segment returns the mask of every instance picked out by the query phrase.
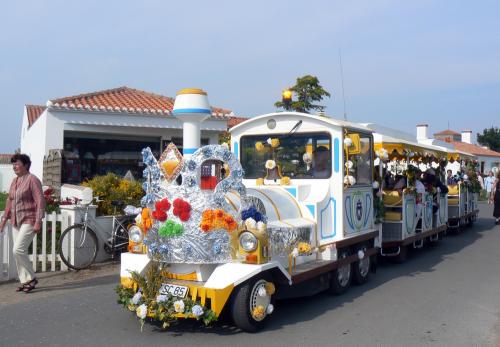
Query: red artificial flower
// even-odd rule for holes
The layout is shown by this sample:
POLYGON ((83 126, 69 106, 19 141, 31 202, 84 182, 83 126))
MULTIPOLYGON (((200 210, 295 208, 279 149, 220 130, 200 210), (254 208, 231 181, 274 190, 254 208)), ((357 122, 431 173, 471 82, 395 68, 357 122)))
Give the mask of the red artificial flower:
POLYGON ((184 222, 186 222, 188 219, 189 221, 190 215, 189 211, 183 210, 185 211, 182 211, 179 215, 180 220, 184 222))
POLYGON ((170 203, 167 198, 161 200, 156 202, 155 205, 156 210, 168 211, 170 208, 170 203))
POLYGON ((179 198, 176 198, 173 202, 174 209, 175 208, 182 208, 183 200, 179 198))
POLYGON ((152 212, 152 217, 157 220, 160 221, 165 221, 167 218, 167 213, 161 210, 156 210, 152 212))

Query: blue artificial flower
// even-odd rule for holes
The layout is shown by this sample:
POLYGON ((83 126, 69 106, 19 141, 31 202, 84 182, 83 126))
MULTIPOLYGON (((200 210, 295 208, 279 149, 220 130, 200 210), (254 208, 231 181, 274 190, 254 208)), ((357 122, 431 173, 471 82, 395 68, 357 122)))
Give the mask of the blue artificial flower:
POLYGON ((203 308, 199 305, 194 305, 191 310, 194 316, 197 317, 201 316, 204 312, 203 308))
POLYGON ((149 252, 152 253, 157 253, 158 251, 158 247, 156 243, 151 243, 149 246, 149 252))
POLYGON ((202 153, 204 157, 212 157, 213 155, 213 151, 211 147, 209 146, 204 146, 206 147, 202 147, 202 153))
POLYGON ((194 171, 196 169, 197 165, 195 161, 193 160, 189 160, 187 164, 187 168, 191 171, 194 171))
POLYGON ((254 220, 257 222, 262 221, 263 217, 262 219, 262 215, 261 213, 257 211, 254 215, 254 220))
POLYGON ((164 254, 164 255, 168 254, 169 248, 167 244, 161 244, 159 248, 160 253, 164 254))
POLYGON ((213 250, 214 254, 220 254, 222 252, 222 248, 220 242, 215 242, 213 246, 213 250))

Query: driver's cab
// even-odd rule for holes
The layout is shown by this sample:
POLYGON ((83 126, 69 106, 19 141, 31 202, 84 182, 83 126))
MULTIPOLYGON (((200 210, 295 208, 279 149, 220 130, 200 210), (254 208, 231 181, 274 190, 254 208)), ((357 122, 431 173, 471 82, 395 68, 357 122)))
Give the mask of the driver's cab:
POLYGON ((372 193, 373 153, 372 131, 362 125, 333 119, 328 117, 292 112, 282 112, 269 114, 253 118, 236 126, 231 129, 231 148, 234 154, 240 161, 245 172, 243 181, 249 193, 260 197, 271 212, 275 211, 276 218, 288 223, 290 219, 305 218, 315 223, 318 245, 327 244, 364 231, 373 230, 373 197, 372 193), (294 200, 295 209, 292 214, 286 207, 284 195, 294 200))

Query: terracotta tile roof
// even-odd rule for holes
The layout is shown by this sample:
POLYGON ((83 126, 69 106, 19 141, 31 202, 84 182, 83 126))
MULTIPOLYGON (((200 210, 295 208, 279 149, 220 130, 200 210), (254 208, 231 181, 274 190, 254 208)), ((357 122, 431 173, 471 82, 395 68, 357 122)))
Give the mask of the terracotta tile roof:
POLYGON ((473 155, 482 156, 487 156, 500 157, 500 153, 492 150, 481 147, 476 145, 463 142, 453 141, 450 142, 454 145, 455 149, 473 154, 473 155))
POLYGON ((227 124, 229 129, 249 119, 250 118, 241 117, 237 117, 231 116, 233 117, 229 117, 227 124))
POLYGON ((11 157, 15 154, 0 154, 0 164, 8 164, 12 163, 10 161, 11 157))
POLYGON ((35 105, 25 105, 27 113, 28 121, 28 128, 30 128, 34 122, 38 119, 45 110, 47 106, 35 105))
MULTIPOLYGON (((51 109, 62 110, 66 109, 71 110, 75 110, 103 112, 113 112, 156 115, 171 115, 174 102, 173 98, 123 86, 118 88, 100 91, 55 99, 50 100, 51 105, 49 106, 51 109)), ((233 111, 217 107, 212 107, 212 118, 221 119, 227 119, 233 111)))
POLYGON ((461 135, 461 134, 452 130, 448 129, 443 131, 433 134, 435 135, 433 136, 438 135, 461 135))

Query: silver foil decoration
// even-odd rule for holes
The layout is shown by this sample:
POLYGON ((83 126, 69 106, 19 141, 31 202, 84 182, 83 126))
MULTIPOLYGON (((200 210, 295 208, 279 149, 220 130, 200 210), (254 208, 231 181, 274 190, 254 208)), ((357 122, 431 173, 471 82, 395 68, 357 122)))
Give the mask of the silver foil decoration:
POLYGON ((312 231, 312 227, 275 227, 268 224, 267 230, 269 237, 269 242, 271 254, 282 256, 288 256, 293 249, 293 248, 297 246, 299 242, 311 243, 312 231))
POLYGON ((173 215, 173 205, 167 213, 168 218, 183 225, 183 232, 181 236, 165 238, 159 237, 158 230, 163 223, 156 221, 148 232, 144 242, 147 246, 149 255, 156 260, 172 263, 193 263, 197 264, 214 263, 223 263, 232 261, 231 254, 231 236, 226 230, 220 229, 205 233, 200 228, 203 210, 219 208, 230 214, 232 209, 224 197, 230 191, 236 191, 241 198, 240 210, 232 216, 237 223, 241 221, 240 214, 241 210, 249 207, 251 202, 246 197, 246 190, 241 181, 244 173, 240 163, 230 151, 225 147, 217 145, 208 145, 197 150, 185 163, 180 173, 183 182, 178 186, 175 179, 170 183, 165 180, 157 162, 149 148, 143 150, 143 159, 148 168, 144 169, 146 194, 141 203, 154 210, 154 202, 166 198, 172 203, 176 198, 180 198, 188 202, 191 206, 191 214, 188 221, 182 222, 178 217, 173 215), (228 165, 230 174, 217 184, 213 192, 202 190, 199 185, 202 163, 208 160, 219 160, 228 165))

